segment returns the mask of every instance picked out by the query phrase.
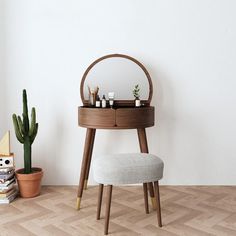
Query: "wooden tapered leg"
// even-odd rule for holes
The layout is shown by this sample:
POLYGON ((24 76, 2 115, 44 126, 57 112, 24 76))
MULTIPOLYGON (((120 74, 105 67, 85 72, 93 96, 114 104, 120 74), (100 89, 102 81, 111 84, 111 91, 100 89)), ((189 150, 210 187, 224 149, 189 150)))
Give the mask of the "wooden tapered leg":
POLYGON ((80 175, 80 179, 79 184, 77 196, 77 209, 79 210, 80 208, 81 200, 83 192, 84 184, 86 173, 89 157, 90 152, 91 154, 91 147, 93 147, 93 145, 92 141, 94 140, 93 136, 94 132, 94 129, 92 129, 88 128, 86 133, 86 137, 85 141, 83 157, 82 162, 80 175))
POLYGON ((93 149, 95 136, 96 132, 96 129, 92 129, 91 140, 91 141, 88 157, 88 161, 86 169, 86 172, 84 184, 84 188, 86 191, 87 187, 88 181, 90 169, 91 162, 93 149))
POLYGON ((157 206, 154 192, 153 185, 152 183, 148 183, 148 187, 150 195, 150 197, 152 204, 153 209, 156 210, 157 208, 157 206))
POLYGON ((100 220, 101 207, 102 203, 103 191, 103 187, 104 185, 103 184, 99 184, 99 191, 98 196, 97 211, 97 220, 100 220))
POLYGON ((107 235, 108 233, 109 224, 110 212, 111 203, 112 193, 112 187, 113 187, 112 185, 108 185, 107 187, 107 191, 106 206, 105 221, 104 234, 107 235))
POLYGON ((145 208, 145 210, 146 214, 149 214, 148 197, 148 192, 147 183, 143 183, 144 198, 145 208))
POLYGON ((163 227, 162 226, 161 211, 160 200, 159 185, 159 182, 157 181, 155 182, 154 183, 155 192, 157 207, 157 215, 158 223, 159 227, 163 227))
MULTIPOLYGON (((140 128, 138 129, 137 129, 139 141, 140 149, 142 153, 148 153, 148 146, 146 134, 145 128, 140 128)), ((152 183, 148 183, 148 188, 152 204, 154 210, 155 208, 156 210, 156 203, 154 194, 153 185, 152 183)))

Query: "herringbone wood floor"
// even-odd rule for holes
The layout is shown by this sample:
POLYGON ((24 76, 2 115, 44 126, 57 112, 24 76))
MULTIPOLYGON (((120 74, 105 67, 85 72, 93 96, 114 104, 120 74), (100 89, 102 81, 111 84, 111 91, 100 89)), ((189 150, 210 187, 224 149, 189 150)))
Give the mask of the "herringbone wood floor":
MULTIPOLYGON (((112 203, 109 233, 113 235, 131 236, 138 235, 152 236, 156 235, 165 236, 184 235, 188 236, 195 235, 236 235, 236 187, 214 187, 206 186, 202 187, 164 186, 160 186, 163 223, 163 228, 157 228, 156 212, 152 211, 146 216, 144 209, 142 187, 137 186, 133 187, 125 187, 114 187, 112 203)), ((52 235, 59 236, 74 235, 78 236, 91 235, 103 235, 104 217, 104 205, 102 211, 102 220, 96 221, 96 215, 97 187, 91 187, 83 193, 82 208, 79 212, 75 209, 76 195, 77 187, 43 187, 41 196, 31 199, 21 199, 19 198, 9 205, 0 205, 0 236, 19 236, 38 235, 43 236, 52 235)))

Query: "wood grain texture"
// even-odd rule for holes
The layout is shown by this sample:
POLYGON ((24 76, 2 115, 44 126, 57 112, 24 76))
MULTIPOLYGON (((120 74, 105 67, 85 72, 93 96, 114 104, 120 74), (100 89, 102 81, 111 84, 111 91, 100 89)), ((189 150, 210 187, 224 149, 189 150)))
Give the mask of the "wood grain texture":
MULTIPOLYGON (((109 235, 120 236, 184 236, 203 236, 207 235, 226 236, 236 236, 236 187, 228 186, 160 186, 162 217, 163 228, 158 228, 157 221, 156 211, 151 210, 147 216, 144 212, 143 191, 141 186, 128 186, 126 187, 114 187, 112 197, 112 208, 110 220, 109 235)), ((75 194, 77 187, 48 186, 42 188, 41 195, 35 198, 29 199, 23 199, 19 198, 10 204, 0 206, 0 235, 3 236, 43 236, 50 236, 54 235, 61 236, 98 236, 103 235, 104 227, 104 219, 105 205, 103 205, 101 215, 101 220, 97 221, 96 217, 98 186, 89 186, 88 190, 84 192, 83 206, 79 212, 75 210, 74 203, 76 198, 75 194)))
POLYGON ((142 107, 140 108, 118 108, 116 111, 116 125, 119 127, 138 128, 144 128, 154 126, 154 107, 142 107))
POLYGON ((115 111, 114 109, 106 108, 93 108, 83 107, 79 107, 78 114, 78 116, 79 126, 84 127, 92 128, 114 127, 115 125, 115 111))
POLYGON ((145 128, 149 127, 154 126, 154 119, 155 121, 154 112, 154 107, 150 106, 148 107, 143 107, 137 108, 133 107, 127 108, 118 108, 114 109, 108 108, 101 108, 79 107, 78 110, 78 120, 79 126, 88 128, 99 129, 128 129, 145 128))

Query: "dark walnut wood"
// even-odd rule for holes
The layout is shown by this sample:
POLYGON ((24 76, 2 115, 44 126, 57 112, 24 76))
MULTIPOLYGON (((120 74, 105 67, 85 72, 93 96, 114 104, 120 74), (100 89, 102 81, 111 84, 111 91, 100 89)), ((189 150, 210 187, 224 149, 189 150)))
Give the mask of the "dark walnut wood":
POLYGON ((78 118, 79 126, 88 128, 101 129, 130 129, 145 128, 149 127, 154 126, 154 119, 155 121, 154 112, 154 107, 148 106, 150 107, 130 108, 132 107, 126 108, 118 108, 114 109, 108 108, 97 108, 83 107, 79 107, 78 112, 78 118))
POLYGON ((103 108, 105 109, 99 108, 79 107, 78 114, 79 122, 79 126, 89 128, 99 128, 114 127, 115 125, 115 114, 116 114, 114 109, 109 109, 103 108))
MULTIPOLYGON (((149 84, 149 96, 147 100, 143 100, 140 102, 146 106, 149 106, 151 102, 153 94, 153 87, 151 77, 149 73, 143 64, 136 59, 130 56, 122 54, 110 54, 99 58, 92 63, 85 71, 81 80, 80 89, 81 100, 82 100, 84 106, 88 106, 89 105, 89 101, 85 99, 84 94, 84 84, 87 76, 90 71, 95 65, 104 60, 107 59, 111 58, 116 57, 124 58, 130 60, 136 64, 142 69, 146 76, 149 84)), ((132 100, 116 100, 116 105, 121 106, 134 106, 134 101, 132 100)))
MULTIPOLYGON (((153 93, 153 87, 151 78, 146 68, 136 59, 126 55, 120 54, 111 54, 102 57, 94 61, 86 70, 82 78, 80 86, 80 95, 84 106, 78 108, 78 124, 82 127, 87 128, 87 132, 85 141, 83 158, 81 167, 79 187, 77 197, 77 208, 79 211, 84 187, 86 187, 89 175, 89 172, 92 155, 93 145, 95 137, 96 129, 112 129, 116 130, 123 129, 137 129, 138 133, 140 148, 141 152, 148 153, 148 149, 145 128, 154 126, 155 121, 154 112, 154 107, 150 106, 153 93), (142 100, 141 103, 143 106, 138 108, 134 107, 134 100, 115 100, 114 109, 108 108, 95 108, 89 106, 89 101, 84 99, 84 83, 89 72, 96 64, 104 60, 113 57, 121 57, 132 61, 142 68, 145 74, 149 83, 149 96, 147 100, 142 100)), ((149 190, 153 206, 157 205, 155 199, 153 187, 152 183, 144 184, 145 209, 147 214, 149 212, 147 194, 147 190, 149 190)), ((108 186, 108 193, 105 226, 105 234, 107 234, 109 221, 112 186, 108 186)), ((101 203, 103 186, 100 186, 100 192, 98 200, 98 209, 97 218, 100 219, 101 203)), ((161 224, 160 218, 158 214, 159 224, 160 226, 161 224)), ((155 186, 155 191, 158 193, 155 186)))

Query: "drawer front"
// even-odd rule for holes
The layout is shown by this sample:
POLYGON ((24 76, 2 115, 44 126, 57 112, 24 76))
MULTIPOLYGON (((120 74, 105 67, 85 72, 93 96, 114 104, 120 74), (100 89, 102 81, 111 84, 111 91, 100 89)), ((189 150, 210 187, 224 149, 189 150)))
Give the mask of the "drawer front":
POLYGON ((128 128, 142 128, 154 126, 154 118, 155 120, 154 113, 154 107, 142 107, 138 108, 118 108, 116 111, 116 123, 117 127, 128 128))
POLYGON ((79 107, 78 113, 79 125, 83 127, 98 128, 111 128, 115 126, 115 110, 108 108, 93 108, 83 107, 79 107))

